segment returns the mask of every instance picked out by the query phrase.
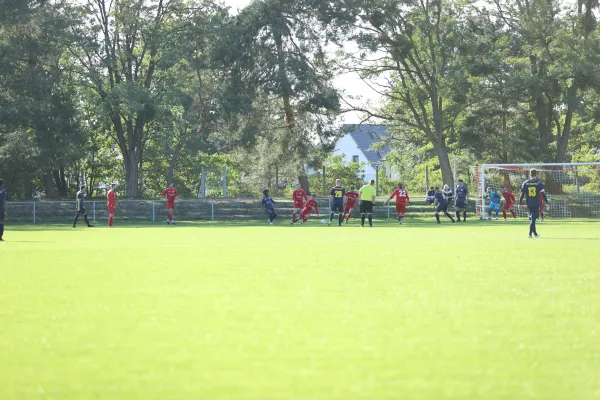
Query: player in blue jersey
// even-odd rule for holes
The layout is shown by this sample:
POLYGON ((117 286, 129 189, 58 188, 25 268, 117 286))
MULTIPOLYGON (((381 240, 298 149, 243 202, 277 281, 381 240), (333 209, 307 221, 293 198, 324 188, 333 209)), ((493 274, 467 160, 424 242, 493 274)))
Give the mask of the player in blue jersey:
POLYGON ((274 206, 276 203, 273 199, 269 194, 269 191, 270 190, 266 189, 262 191, 264 196, 262 200, 262 205, 265 210, 265 211, 269 216, 269 222, 272 226, 273 224, 273 220, 277 217, 277 213, 275 211, 274 206))
POLYGON ((449 218, 454 224, 455 222, 452 216, 448 212, 448 202, 446 198, 443 193, 439 189, 439 187, 436 187, 435 190, 434 200, 434 204, 437 204, 435 215, 436 220, 439 225, 440 223, 439 212, 443 212, 445 216, 449 218))
POLYGON ((463 222, 466 222, 467 214, 466 210, 468 202, 468 190, 462 179, 458 179, 458 185, 456 189, 456 199, 455 206, 456 210, 455 211, 458 222, 461 222, 460 214, 462 210, 463 222))
POLYGON ((533 235, 537 238, 541 236, 536 231, 536 220, 538 219, 540 210, 540 195, 543 199, 548 209, 550 205, 545 192, 543 182, 537 179, 537 171, 533 168, 530 172, 530 178, 523 183, 521 187, 521 192, 519 200, 519 208, 522 209, 522 202, 525 197, 526 199, 526 204, 530 221, 529 238, 533 235))
POLYGON ((87 214, 87 212, 84 206, 84 201, 86 193, 85 192, 86 186, 82 185, 79 192, 77 192, 76 199, 76 214, 73 220, 73 228, 75 228, 78 220, 79 216, 83 216, 86 223, 88 227, 94 227, 90 223, 87 214))
POLYGON ((0 241, 3 241, 4 225, 7 203, 8 194, 5 188, 4 187, 4 183, 2 179, 0 179, 0 241))
POLYGON ((499 217, 500 204, 502 196, 498 192, 494 190, 490 187, 487 188, 487 193, 484 198, 489 198, 490 202, 488 209, 488 216, 487 220, 491 220, 492 211, 496 211, 495 212, 496 221, 499 217))
POLYGON ((329 225, 331 225, 335 212, 339 212, 338 225, 342 226, 344 210, 344 200, 346 193, 345 189, 341 185, 341 179, 336 179, 336 185, 330 190, 331 202, 331 206, 329 218, 329 225))

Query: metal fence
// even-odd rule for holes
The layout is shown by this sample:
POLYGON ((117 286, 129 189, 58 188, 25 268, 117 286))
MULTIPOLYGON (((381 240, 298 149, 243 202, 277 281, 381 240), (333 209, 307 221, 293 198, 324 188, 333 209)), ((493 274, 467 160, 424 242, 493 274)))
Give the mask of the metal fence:
MULTIPOLYGON (((196 199, 176 201, 175 218, 180 221, 220 221, 243 220, 260 220, 268 218, 261 206, 261 199, 196 199)), ((39 201, 35 202, 7 202, 7 221, 38 224, 70 221, 75 216, 75 201, 39 201)), ((143 222, 162 222, 167 220, 167 212, 164 200, 119 200, 116 214, 118 221, 143 222)), ((89 218, 94 221, 106 221, 108 217, 106 202, 102 200, 88 200, 85 204, 89 218)), ((433 210, 431 206, 426 204, 424 197, 411 198, 411 202, 407 210, 407 217, 433 216, 433 210)), ((377 219, 395 218, 395 209, 393 203, 387 206, 382 205, 386 198, 380 198, 376 203, 374 215, 377 219)), ((283 219, 291 216, 293 204, 290 199, 277 199, 276 210, 283 219)), ((330 199, 326 198, 317 199, 321 215, 327 215, 330 207, 330 199)), ((472 214, 475 210, 474 200, 469 206, 468 211, 472 214)), ((359 216, 358 206, 353 212, 353 217, 359 216)))

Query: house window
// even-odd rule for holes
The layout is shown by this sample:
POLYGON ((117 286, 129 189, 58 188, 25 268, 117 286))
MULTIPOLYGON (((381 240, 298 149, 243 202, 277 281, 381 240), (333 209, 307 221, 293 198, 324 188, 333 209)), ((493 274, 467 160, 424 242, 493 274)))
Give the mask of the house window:
POLYGON ((352 162, 358 163, 359 161, 359 156, 357 155, 353 155, 352 158, 352 162))

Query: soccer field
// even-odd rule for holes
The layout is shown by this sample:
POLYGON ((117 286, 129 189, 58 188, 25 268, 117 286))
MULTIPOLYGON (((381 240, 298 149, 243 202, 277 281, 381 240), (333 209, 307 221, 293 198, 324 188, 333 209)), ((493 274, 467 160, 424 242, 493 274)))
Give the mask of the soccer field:
POLYGON ((355 222, 342 228, 323 226, 312 220, 309 226, 289 226, 281 219, 278 226, 197 224, 143 226, 117 225, 116 229, 54 226, 7 226, 4 243, 0 243, 0 400, 58 399, 147 400, 234 399, 348 400, 355 399, 490 399, 591 400, 600 398, 600 222, 548 222, 539 225, 540 239, 528 239, 526 222, 469 221, 465 224, 436 225, 433 219, 426 222, 410 220, 403 226, 375 221, 376 227, 360 229, 355 222))

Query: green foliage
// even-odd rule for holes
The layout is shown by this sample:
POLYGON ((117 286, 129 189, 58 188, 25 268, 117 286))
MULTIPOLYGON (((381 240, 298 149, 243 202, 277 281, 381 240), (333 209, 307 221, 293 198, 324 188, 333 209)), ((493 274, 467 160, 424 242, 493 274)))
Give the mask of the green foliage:
POLYGON ((364 183, 364 169, 365 163, 347 162, 344 161, 345 155, 342 154, 338 155, 333 155, 326 158, 319 169, 314 173, 309 175, 309 180, 312 194, 328 196, 330 190, 335 184, 336 179, 342 179, 342 185, 348 190, 353 186, 357 191, 364 183))

